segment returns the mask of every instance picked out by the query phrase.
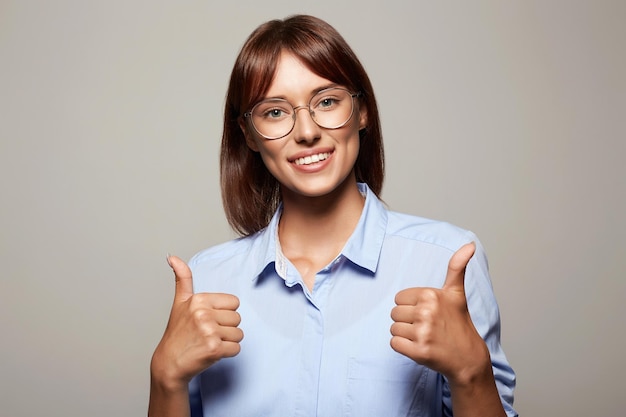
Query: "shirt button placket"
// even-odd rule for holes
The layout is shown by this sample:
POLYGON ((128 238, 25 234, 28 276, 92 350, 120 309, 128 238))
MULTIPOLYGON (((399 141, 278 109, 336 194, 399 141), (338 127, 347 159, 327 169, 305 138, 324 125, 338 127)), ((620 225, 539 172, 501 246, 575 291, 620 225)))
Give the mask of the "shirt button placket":
POLYGON ((324 293, 323 282, 317 281, 324 278, 319 273, 316 279, 316 285, 314 289, 314 294, 307 293, 308 303, 305 314, 303 326, 303 331, 301 345, 302 352, 300 358, 300 374, 297 388, 296 410, 295 415, 299 417, 309 417, 317 415, 317 406, 319 394, 319 388, 320 368, 322 361, 324 334, 324 323, 322 311, 319 304, 319 299, 324 293))

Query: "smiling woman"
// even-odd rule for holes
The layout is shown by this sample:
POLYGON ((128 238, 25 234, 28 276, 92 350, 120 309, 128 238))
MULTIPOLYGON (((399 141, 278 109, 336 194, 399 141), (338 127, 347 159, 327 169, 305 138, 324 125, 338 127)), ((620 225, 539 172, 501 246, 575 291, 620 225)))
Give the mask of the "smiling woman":
POLYGON ((227 218, 242 238, 199 252, 188 265, 175 256, 167 258, 176 276, 176 294, 166 331, 151 360, 152 381, 149 414, 153 416, 307 416, 392 416, 421 415, 490 416, 517 415, 512 407, 515 376, 500 346, 499 315, 488 272, 486 257, 476 235, 448 224, 388 211, 379 199, 384 174, 382 140, 377 104, 366 72, 344 39, 327 23, 308 15, 263 23, 248 39, 234 64, 226 104, 221 156, 222 193, 227 218))
MULTIPOLYGON (((221 165, 222 196, 227 217, 232 227, 241 234, 248 235, 254 233, 267 225, 280 201, 279 183, 264 166, 258 153, 248 151, 246 144, 250 145, 250 135, 246 136, 245 115, 250 114, 255 106, 267 98, 283 98, 268 91, 284 55, 295 61, 292 66, 293 76, 308 72, 318 77, 319 84, 311 87, 295 106, 306 105, 314 94, 324 88, 340 86, 360 96, 354 103, 369 118, 366 128, 360 130, 361 143, 354 169, 357 181, 365 182, 377 196, 381 191, 384 175, 384 157, 378 109, 370 80, 358 59, 344 39, 329 25, 321 20, 302 17, 295 17, 285 21, 271 21, 262 25, 252 33, 238 56, 232 72, 226 101, 222 142, 221 165)), ((300 78, 295 78, 292 82, 297 83, 300 78)))
MULTIPOLYGON (((266 99, 255 105, 254 109, 261 108, 262 114, 277 107, 266 107, 268 102, 276 101, 275 97, 284 97, 283 102, 307 103, 333 100, 338 102, 332 110, 321 109, 317 103, 313 109, 306 104, 295 106, 300 110, 310 109, 308 112, 294 110, 289 112, 292 116, 287 119, 286 132, 291 140, 286 139, 284 133, 279 140, 268 140, 258 129, 253 116, 250 123, 242 126, 248 146, 254 151, 259 153, 266 168, 282 187, 281 195, 284 208, 288 212, 292 211, 287 208, 302 196, 311 197, 320 197, 330 194, 349 180, 354 197, 359 200, 353 168, 359 152, 360 140, 359 132, 367 126, 367 115, 365 110, 361 110, 358 102, 353 108, 353 93, 343 88, 325 88, 332 82, 315 74, 295 56, 284 51, 280 56, 272 84, 266 93, 270 100, 266 99), (319 121, 329 122, 329 127, 322 127, 319 121), (313 163, 314 156, 318 161, 313 163)), ((352 224, 347 226, 352 230, 358 219, 358 214, 352 224)), ((273 122, 259 123, 264 128, 273 122)))

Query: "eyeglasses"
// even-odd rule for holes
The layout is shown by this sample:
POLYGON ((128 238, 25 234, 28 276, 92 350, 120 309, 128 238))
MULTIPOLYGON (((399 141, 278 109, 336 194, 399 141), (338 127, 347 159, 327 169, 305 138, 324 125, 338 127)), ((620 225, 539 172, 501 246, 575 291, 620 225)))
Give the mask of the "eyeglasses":
POLYGON ((310 100, 307 106, 294 106, 286 100, 278 98, 267 99, 258 103, 249 111, 243 114, 243 118, 250 118, 252 125, 258 134, 269 140, 279 139, 288 135, 295 128, 296 114, 299 109, 307 108, 313 121, 320 127, 328 129, 337 129, 342 127, 351 119, 354 109, 353 98, 361 96, 361 93, 352 93, 344 88, 334 87, 319 91, 310 100))

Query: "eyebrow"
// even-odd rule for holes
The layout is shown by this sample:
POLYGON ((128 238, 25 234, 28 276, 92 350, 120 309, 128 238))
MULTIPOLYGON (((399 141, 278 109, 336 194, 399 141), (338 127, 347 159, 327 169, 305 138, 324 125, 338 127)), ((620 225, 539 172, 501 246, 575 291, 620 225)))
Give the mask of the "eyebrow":
MULTIPOLYGON (((345 88, 340 85, 341 84, 334 83, 330 82, 332 83, 324 84, 311 90, 310 95, 311 98, 320 92, 327 89, 334 88, 345 88)), ((287 101, 289 101, 285 95, 278 95, 276 96, 267 96, 263 97, 260 101, 276 99, 281 99, 287 101)))

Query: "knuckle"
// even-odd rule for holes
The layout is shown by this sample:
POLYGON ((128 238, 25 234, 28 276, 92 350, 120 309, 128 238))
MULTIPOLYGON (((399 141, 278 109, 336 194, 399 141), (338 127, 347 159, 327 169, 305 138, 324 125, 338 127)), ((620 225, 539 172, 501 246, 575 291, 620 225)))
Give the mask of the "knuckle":
POLYGON ((424 306, 424 307, 417 309, 416 308, 415 317, 416 321, 419 321, 423 323, 429 323, 433 322, 437 315, 436 311, 434 310, 436 309, 431 306, 424 306))
POLYGON ((221 352, 222 342, 220 338, 215 336, 210 336, 205 339, 205 349, 208 356, 213 357, 219 357, 221 352))
POLYGON ((421 301, 424 302, 428 302, 432 303, 437 302, 439 298, 439 291, 433 288, 426 288, 422 291, 421 296, 421 301))
POLYGON ((206 294, 199 293, 191 296, 189 303, 190 308, 195 309, 202 308, 205 304, 205 296, 206 294))
POLYGON ((414 325, 412 331, 414 335, 416 342, 420 345, 427 345, 431 344, 433 337, 433 326, 428 322, 423 322, 418 325, 414 325))
POLYGON ((423 326, 418 333, 418 340, 420 341, 420 345, 425 349, 430 349, 433 345, 433 330, 431 326, 423 326))
POLYGON ((197 308, 199 309, 194 309, 191 314, 192 316, 193 321, 198 325, 202 325, 210 321, 211 321, 211 315, 209 311, 207 309, 203 308, 197 308))

